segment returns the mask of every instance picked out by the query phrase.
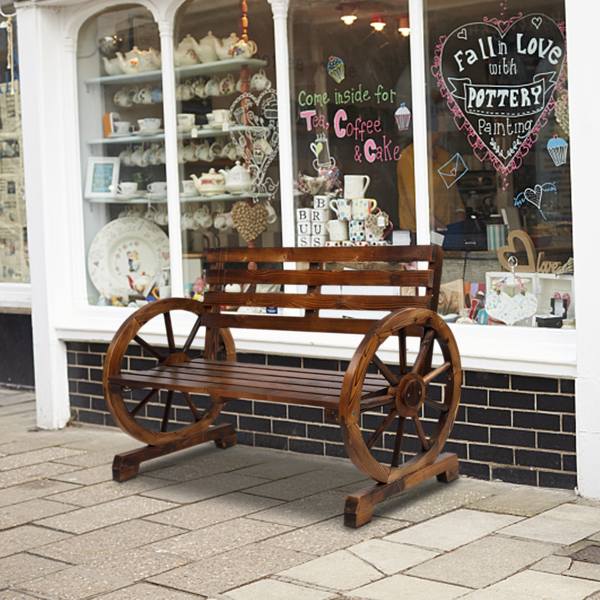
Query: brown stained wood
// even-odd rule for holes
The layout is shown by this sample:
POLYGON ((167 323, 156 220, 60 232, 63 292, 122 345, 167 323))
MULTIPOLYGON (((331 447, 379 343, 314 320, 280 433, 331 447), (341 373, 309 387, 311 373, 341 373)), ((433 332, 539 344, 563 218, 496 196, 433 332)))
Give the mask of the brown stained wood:
POLYGON ((260 270, 250 271, 242 269, 221 271, 210 269, 205 272, 204 278, 207 284, 227 284, 231 283, 248 284, 275 284, 316 286, 320 285, 337 286, 345 285, 350 286, 364 286, 429 287, 433 285, 434 272, 429 270, 421 271, 412 270, 384 271, 352 271, 348 270, 330 271, 316 269, 304 270, 260 270))
POLYGON ((164 356, 156 349, 153 347, 142 338, 138 334, 132 339, 143 348, 150 354, 160 361, 164 360, 164 356))
POLYGON ((182 349, 182 353, 186 354, 189 350, 196 336, 198 331, 202 325, 202 315, 199 315, 186 340, 182 349))
POLYGON ((427 375, 423 377, 424 384, 428 384, 431 382, 437 377, 448 370, 452 366, 450 362, 446 360, 443 364, 427 374, 427 375))
POLYGON ((369 440, 367 441, 366 445, 368 449, 371 449, 373 446, 385 431, 391 423, 397 414, 396 410, 391 410, 388 414, 382 421, 378 427, 373 433, 369 440))
POLYGON ((376 504, 394 496, 403 491, 436 475, 438 481, 448 483, 459 477, 459 468, 457 454, 443 453, 431 464, 417 472, 413 473, 389 483, 377 484, 348 495, 346 499, 344 514, 344 525, 354 528, 359 527, 371 521, 373 509, 376 504))
POLYGON ((194 419, 196 422, 201 420, 202 416, 199 412, 194 403, 190 395, 186 392, 182 392, 182 395, 188 406, 193 415, 194 419))
POLYGON ((176 352, 173 330, 170 313, 164 313, 164 318, 166 331, 169 350, 171 354, 176 352))
POLYGON ((390 384, 390 385, 394 386, 398 385, 399 381, 398 379, 380 359, 377 355, 374 355, 372 360, 375 365, 390 384))
POLYGON ((158 392, 158 389, 152 389, 130 412, 131 416, 135 416, 158 392))
POLYGON ((397 429, 394 447, 391 463, 392 468, 398 467, 400 455, 406 421, 406 417, 399 416, 398 424, 397 429))
POLYGON ((370 296, 321 294, 315 293, 300 294, 284 293, 244 293, 204 292, 204 304, 208 306, 261 307, 297 308, 311 310, 327 309, 332 310, 365 310, 390 311, 406 307, 427 307, 429 301, 426 297, 390 296, 370 296))

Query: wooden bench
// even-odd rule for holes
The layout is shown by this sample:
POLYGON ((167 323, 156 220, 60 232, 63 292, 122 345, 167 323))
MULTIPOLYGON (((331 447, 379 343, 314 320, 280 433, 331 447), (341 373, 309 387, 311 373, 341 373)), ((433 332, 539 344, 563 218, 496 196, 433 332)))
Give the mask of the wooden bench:
POLYGON ((438 246, 391 246, 387 247, 222 249, 208 251, 209 269, 204 276, 210 287, 202 302, 180 298, 164 299, 140 308, 121 325, 106 354, 103 382, 106 401, 114 420, 127 433, 148 446, 115 456, 112 473, 118 482, 136 477, 140 462, 211 440, 223 449, 236 443, 235 428, 228 424, 213 424, 226 402, 239 398, 324 408, 325 418, 339 422, 346 453, 358 469, 377 483, 346 498, 345 525, 357 527, 371 520, 373 505, 432 476, 447 482, 459 477, 457 456, 441 451, 453 425, 459 403, 462 377, 459 353, 449 327, 436 313, 443 254, 438 246), (259 329, 268 337, 270 331, 347 333, 363 335, 345 373, 322 370, 238 363, 231 328, 259 329), (300 309, 298 317, 223 311, 222 307, 271 307, 300 309), (144 355, 156 362, 153 368, 136 371, 130 369, 128 346, 142 346, 144 355), (189 323, 191 330, 180 349, 176 346, 172 315, 177 311, 189 313, 176 317, 189 323), (323 315, 325 310, 384 311, 388 314, 379 320, 362 311, 357 319, 323 315), (386 295, 371 287, 362 295, 338 293, 342 286, 394 287, 393 295, 386 295), (255 284, 279 284, 289 287, 282 293, 255 293, 255 284), (384 364, 377 353, 383 344, 397 356, 394 366, 384 364), (201 327, 206 327, 204 347, 194 358, 193 344, 201 327), (189 408, 189 424, 173 423, 173 413, 189 408), (235 282, 250 289, 242 293, 225 293, 224 286, 235 282), (430 398, 430 382, 442 382, 441 399, 430 398), (367 412, 379 425, 364 430, 362 415, 367 412), (167 334, 162 346, 155 342, 158 327, 167 334), (406 263, 426 263, 426 268, 405 270, 406 263), (158 418, 153 421, 144 412, 152 407, 158 418), (338 286, 322 293, 322 286, 338 286), (304 294, 296 286, 307 286, 304 294), (408 356, 416 356, 410 366, 408 356))

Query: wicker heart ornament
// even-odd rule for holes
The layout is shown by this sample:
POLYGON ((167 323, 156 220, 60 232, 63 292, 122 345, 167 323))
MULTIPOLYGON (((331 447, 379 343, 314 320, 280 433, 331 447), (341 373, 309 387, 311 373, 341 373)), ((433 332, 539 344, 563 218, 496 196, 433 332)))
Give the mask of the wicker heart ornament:
POLYGON ((251 206, 244 202, 240 201, 234 205, 231 211, 231 216, 235 227, 244 240, 248 242, 257 238, 267 227, 269 215, 267 208, 263 204, 258 204, 251 206))

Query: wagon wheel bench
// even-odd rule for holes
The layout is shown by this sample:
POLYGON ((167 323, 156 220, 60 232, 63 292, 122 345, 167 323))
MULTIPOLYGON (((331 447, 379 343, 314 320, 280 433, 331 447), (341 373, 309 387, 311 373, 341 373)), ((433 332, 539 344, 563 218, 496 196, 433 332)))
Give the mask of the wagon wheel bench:
MULTIPOLYGON (((347 454, 358 469, 377 483, 346 498, 345 525, 357 527, 371 520, 373 505, 433 476, 446 483, 458 477, 457 455, 440 452, 451 430, 459 404, 462 377, 459 352, 450 329, 436 313, 443 255, 439 246, 217 249, 207 252, 211 268, 204 274, 210 287, 202 302, 179 298, 161 300, 140 308, 123 323, 109 346, 104 364, 103 387, 109 410, 120 428, 148 446, 114 456, 113 477, 120 482, 136 476, 140 462, 211 440, 223 449, 236 443, 236 431, 231 424, 212 425, 226 402, 239 398, 324 408, 325 419, 338 421, 347 454), (320 370, 238 363, 231 328, 360 334, 364 334, 345 373, 320 370), (301 317, 222 312, 221 306, 298 308, 301 317), (224 293, 223 288, 227 284, 275 284, 290 286, 284 293, 224 293), (192 312, 191 330, 182 348, 176 348, 172 314, 176 311, 192 312), (152 369, 134 371, 128 368, 128 346, 141 346, 156 364, 152 369), (322 310, 387 311, 385 318, 342 318, 319 316, 322 310), (335 270, 336 263, 394 262, 396 270, 335 270), (149 344, 144 327, 156 318, 164 322, 166 346, 149 344), (320 293, 324 286, 371 286, 364 295, 320 293), (376 353, 383 344, 397 354, 396 366, 385 365, 376 353), (190 422, 175 426, 172 415, 175 407, 184 406, 190 410, 190 422), (429 397, 429 385, 434 380, 445 382, 441 401, 429 397), (204 351, 195 358, 192 347, 201 327, 205 327, 204 351), (373 432, 363 430, 361 416, 367 412, 380 422, 373 432), (407 364, 407 339, 411 337, 418 337, 414 364, 407 364), (157 420, 146 419, 143 409, 152 405, 160 411, 157 420), (405 271, 404 266, 414 261, 426 263, 426 268, 405 271), (392 286, 394 295, 377 294, 377 288, 392 286), (435 347, 441 355, 441 365, 432 368, 435 347), (252 261, 260 266, 256 271, 247 268, 252 261), (412 431, 405 435, 407 420, 412 431), (303 294, 295 286, 307 286, 303 294)), ((153 322, 149 335, 155 335, 159 324, 153 322)))

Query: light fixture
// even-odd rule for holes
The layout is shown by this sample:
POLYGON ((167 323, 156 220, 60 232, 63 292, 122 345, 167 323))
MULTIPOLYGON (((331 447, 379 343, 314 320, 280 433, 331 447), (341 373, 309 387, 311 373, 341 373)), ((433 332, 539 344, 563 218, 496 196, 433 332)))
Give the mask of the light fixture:
POLYGON ((357 16, 353 13, 349 13, 341 16, 341 20, 347 25, 351 25, 357 18, 357 16))
POLYGON ((341 12, 341 20, 347 25, 352 25, 357 18, 356 13, 359 7, 358 3, 352 2, 342 2, 335 7, 341 12))
POLYGON ((402 15, 397 17, 398 25, 398 30, 404 38, 410 35, 410 29, 408 15, 402 15))
POLYGON ((380 14, 375 13, 377 14, 373 14, 370 24, 370 26, 374 28, 375 30, 379 32, 383 30, 386 24, 385 19, 385 17, 380 14))

